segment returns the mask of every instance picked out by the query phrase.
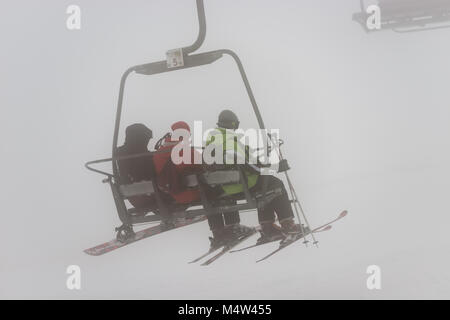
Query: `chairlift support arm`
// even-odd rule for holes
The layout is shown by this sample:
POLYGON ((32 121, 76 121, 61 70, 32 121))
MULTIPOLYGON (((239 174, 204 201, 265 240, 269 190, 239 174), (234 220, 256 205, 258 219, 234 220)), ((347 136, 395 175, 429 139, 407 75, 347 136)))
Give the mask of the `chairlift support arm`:
POLYGON ((206 36, 206 17, 204 8, 204 4, 203 0, 196 0, 197 10, 198 19, 199 23, 199 32, 198 36, 196 40, 191 46, 185 47, 182 49, 184 54, 189 54, 195 51, 200 48, 204 41, 206 36))

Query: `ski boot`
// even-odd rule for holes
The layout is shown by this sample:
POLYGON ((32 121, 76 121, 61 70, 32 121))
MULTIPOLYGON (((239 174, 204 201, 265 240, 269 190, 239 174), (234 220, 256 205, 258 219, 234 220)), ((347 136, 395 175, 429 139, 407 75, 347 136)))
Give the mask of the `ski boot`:
POLYGON ((281 229, 282 233, 286 235, 288 235, 297 234, 302 232, 302 229, 300 225, 295 223, 293 218, 289 218, 291 219, 287 219, 280 221, 281 229))
POLYGON ((288 241, 292 240, 306 236, 309 232, 309 229, 305 227, 295 223, 293 218, 289 219, 286 219, 282 221, 280 221, 281 226, 281 230, 285 237, 286 238, 282 241, 288 241))
POLYGON ((218 248, 226 244, 229 237, 229 235, 226 229, 224 228, 222 228, 218 229, 212 230, 213 237, 209 237, 210 243, 210 249, 218 248))
POLYGON ((240 237, 248 235, 253 232, 256 230, 255 229, 238 223, 232 225, 226 226, 225 230, 226 230, 230 239, 230 240, 242 238, 240 237))
POLYGON ((135 231, 134 233, 133 228, 131 225, 123 225, 115 229, 116 233, 117 231, 116 237, 117 241, 121 242, 122 243, 126 243, 131 240, 134 239, 135 235, 135 231))
POLYGON ((176 221, 172 219, 166 219, 168 220, 163 220, 161 221, 159 227, 160 225, 161 230, 166 231, 175 228, 175 223, 176 221))
POLYGON ((260 233, 261 235, 259 239, 258 237, 257 244, 261 244, 275 241, 280 240, 284 238, 281 228, 274 223, 272 222, 265 222, 261 223, 261 229, 260 233))
POLYGON ((212 230, 213 236, 209 238, 211 243, 211 249, 220 247, 228 244, 244 236, 246 236, 254 232, 254 228, 252 228, 239 224, 233 224, 220 229, 212 230))

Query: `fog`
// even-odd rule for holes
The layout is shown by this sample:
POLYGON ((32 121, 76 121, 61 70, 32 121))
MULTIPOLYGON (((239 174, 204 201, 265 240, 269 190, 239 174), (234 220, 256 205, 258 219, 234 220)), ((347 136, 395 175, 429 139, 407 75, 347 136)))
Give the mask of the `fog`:
MULTIPOLYGON (((84 169, 85 161, 110 157, 120 77, 129 66, 165 59, 165 51, 192 44, 199 32, 194 1, 158 0, 144 1, 66 0, 24 1, 2 1, 0 34, 2 39, 0 85, 1 108, 2 222, 0 249, 0 299, 25 298, 252 299, 387 299, 450 298, 449 222, 450 154, 450 111, 449 104, 450 49, 448 29, 402 34, 387 31, 368 34, 351 18, 359 9, 359 1, 307 0, 255 0, 235 1, 205 0, 208 33, 200 52, 225 48, 235 50, 242 60, 267 127, 279 129, 286 143, 283 150, 292 168, 290 174, 311 225, 319 225, 337 216, 345 208, 350 214, 330 231, 319 235, 319 249, 296 244, 258 265, 254 261, 276 248, 276 244, 226 256, 207 268, 186 263, 208 248, 210 232, 206 222, 150 238, 97 258, 85 255, 82 250, 113 238, 115 227, 120 225, 109 187, 101 183, 102 177, 84 169), (82 290, 66 289, 66 267, 77 264, 82 270, 82 290), (73 3, 81 7, 81 30, 68 31, 66 8, 73 3), (382 273, 382 290, 368 290, 366 268, 378 264, 382 273)), ((230 58, 226 57, 212 65, 148 77, 132 75, 127 84, 122 125, 145 122, 159 139, 174 121, 200 121, 212 128, 221 109, 231 108, 239 115, 242 128, 258 126, 238 71, 230 58)), ((257 225, 256 212, 240 214, 247 225, 257 225)))

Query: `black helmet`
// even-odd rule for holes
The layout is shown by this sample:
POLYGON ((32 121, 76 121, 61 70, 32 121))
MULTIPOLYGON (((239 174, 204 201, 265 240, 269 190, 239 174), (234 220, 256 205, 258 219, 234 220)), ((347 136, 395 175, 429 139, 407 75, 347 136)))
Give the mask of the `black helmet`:
POLYGON ((234 130, 239 128, 239 120, 235 113, 230 110, 225 110, 221 112, 219 116, 217 125, 221 128, 231 129, 235 129, 234 130))
POLYGON ((153 134, 151 130, 143 124, 139 123, 138 123, 130 125, 126 128, 125 137, 125 144, 128 145, 140 146, 144 146, 146 147, 151 139, 153 138, 153 134))

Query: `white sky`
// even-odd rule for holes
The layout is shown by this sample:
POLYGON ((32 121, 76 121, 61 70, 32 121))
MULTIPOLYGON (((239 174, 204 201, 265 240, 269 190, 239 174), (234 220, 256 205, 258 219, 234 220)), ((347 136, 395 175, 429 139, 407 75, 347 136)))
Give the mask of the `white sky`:
MULTIPOLYGON (((2 41, 0 82, 3 183, 1 187, 3 227, 0 238, 0 297, 127 298, 386 298, 449 297, 449 260, 444 255, 450 244, 446 229, 450 221, 448 191, 450 182, 449 101, 450 50, 448 30, 410 34, 380 33, 367 35, 350 17, 359 9, 358 1, 308 0, 249 0, 241 1, 205 0, 208 33, 202 52, 226 47, 237 52, 243 61, 267 127, 280 128, 292 169, 292 177, 312 223, 317 226, 347 208, 351 215, 323 237, 320 251, 299 247, 261 266, 252 263, 269 249, 222 260, 208 271, 184 263, 207 248, 209 231, 206 224, 143 243, 101 259, 86 257, 81 250, 113 237, 113 227, 119 225, 109 189, 100 183, 102 178, 83 169, 86 161, 110 156, 116 103, 121 74, 130 66, 164 59, 166 50, 191 44, 197 34, 194 0, 110 1, 103 0, 55 1, 18 1, 3 1, 0 16, 0 37, 2 41), (70 264, 80 264, 89 282, 79 294, 65 290, 65 267, 70 264), (385 270, 385 289, 375 294, 365 289, 365 267, 377 263, 385 270), (70 3, 82 7, 82 30, 67 31, 65 10, 70 3), (135 275, 116 276, 129 271, 135 275), (209 285, 194 285, 205 280, 209 285)), ((227 58, 209 67, 146 78, 133 75, 128 83, 123 124, 140 121, 152 128, 156 137, 165 133, 172 122, 202 120, 212 127, 220 110, 230 107, 238 113, 244 128, 257 125, 235 65, 227 58)), ((256 215, 251 213, 245 222, 256 224, 256 215)))

